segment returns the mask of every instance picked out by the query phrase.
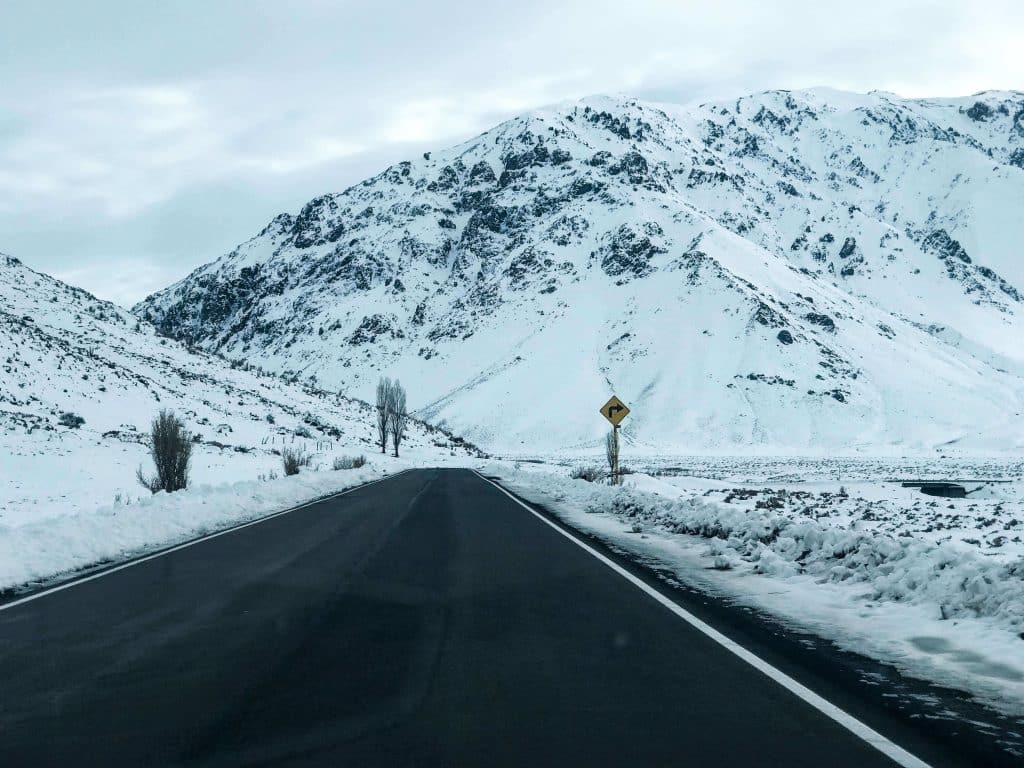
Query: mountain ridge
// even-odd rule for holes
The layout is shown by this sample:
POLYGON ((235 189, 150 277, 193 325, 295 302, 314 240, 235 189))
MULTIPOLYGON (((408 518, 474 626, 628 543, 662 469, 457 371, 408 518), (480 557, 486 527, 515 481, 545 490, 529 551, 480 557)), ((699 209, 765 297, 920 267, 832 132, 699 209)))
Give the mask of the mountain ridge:
POLYGON ((1021 228, 1013 213, 1024 201, 1024 95, 1006 91, 956 99, 903 100, 887 94, 843 94, 814 90, 770 92, 688 108, 601 96, 521 115, 455 147, 394 165, 343 192, 314 198, 297 213, 277 215, 257 236, 133 308, 169 335, 306 380, 367 395, 378 376, 393 372, 419 385, 411 400, 421 415, 503 450, 596 448, 603 428, 592 412, 613 388, 637 409, 624 436, 649 450, 761 448, 817 451, 851 446, 923 451, 951 445, 996 450, 1019 443, 1000 426, 1021 411, 1023 356, 1020 347, 1024 266, 1016 256, 1021 228))

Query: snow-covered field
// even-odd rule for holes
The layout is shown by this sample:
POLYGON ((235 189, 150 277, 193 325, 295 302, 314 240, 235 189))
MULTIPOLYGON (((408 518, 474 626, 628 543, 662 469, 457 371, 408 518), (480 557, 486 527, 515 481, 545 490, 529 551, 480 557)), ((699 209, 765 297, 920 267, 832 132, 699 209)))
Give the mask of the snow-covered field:
MULTIPOLYGON (((88 513, 112 503, 134 502, 150 495, 136 480, 135 473, 138 466, 151 475, 153 467, 141 433, 132 433, 132 439, 111 439, 84 428, 51 435, 47 440, 15 433, 4 434, 0 427, 0 443, 7 454, 0 465, 0 537, 5 529, 68 514, 88 513)), ((365 439, 335 440, 325 437, 318 440, 274 433, 264 446, 262 439, 219 447, 203 443, 194 444, 190 475, 191 486, 214 486, 229 482, 255 481, 283 475, 281 456, 274 452, 282 447, 303 448, 311 456, 311 470, 329 470, 337 457, 364 455, 372 466, 391 467, 396 463, 365 439)), ((402 453, 404 458, 435 464, 454 459, 451 451, 415 439, 402 453)))
MULTIPOLYGON (((378 453, 367 455, 368 463, 363 468, 332 470, 333 455, 318 453, 312 466, 291 477, 282 477, 279 456, 255 456, 241 465, 233 458, 204 464, 201 456, 196 481, 185 491, 152 495, 137 485, 134 489, 120 477, 111 479, 94 476, 79 462, 67 479, 51 479, 51 488, 35 502, 28 496, 20 503, 5 502, 6 514, 0 522, 0 591, 17 590, 61 578, 80 570, 124 560, 317 499, 418 466, 463 466, 474 462, 463 454, 444 456, 433 450, 411 449, 400 459, 378 453), (95 483, 107 489, 122 485, 128 489, 111 494, 102 504, 85 503, 76 491, 82 491, 86 499, 96 498, 89 485, 95 483)), ((75 467, 75 454, 68 452, 69 463, 75 467)))
POLYGON ((0 592, 62 575, 74 570, 135 555, 281 509, 412 466, 466 463, 470 455, 461 449, 429 443, 419 434, 403 451, 400 460, 380 453, 367 439, 333 440, 327 437, 317 440, 275 434, 264 444, 217 447, 202 443, 194 444, 188 490, 153 496, 134 478, 137 466, 151 474, 153 465, 139 433, 125 440, 107 438, 84 428, 46 434, 5 433, 0 422, 0 444, 5 454, 0 465, 0 592), (284 477, 281 456, 273 452, 285 443, 294 448, 305 447, 312 463, 296 477, 284 477), (357 470, 332 470, 335 458, 365 455, 368 464, 357 470))
MULTIPOLYGON (((1005 562, 1024 557, 1024 461, 999 457, 980 459, 769 457, 640 457, 631 463, 638 473, 626 485, 671 493, 665 486, 746 512, 773 511, 788 518, 805 517, 831 527, 953 545, 1005 562), (960 480, 969 493, 967 499, 948 499, 924 495, 916 488, 903 488, 901 482, 919 480, 960 480)), ((596 464, 596 459, 545 458, 533 460, 568 468, 575 464, 596 464)))
POLYGON ((634 474, 619 488, 568 479, 565 468, 528 463, 491 465, 487 470, 513 490, 544 506, 577 528, 598 536, 620 550, 675 574, 679 581, 747 604, 854 651, 897 665, 911 675, 972 692, 981 700, 1015 716, 1024 715, 1024 491, 1020 463, 998 460, 939 467, 929 460, 721 459, 664 459, 659 471, 671 474, 634 474), (1011 483, 988 483, 965 499, 936 499, 887 480, 936 478, 954 468, 962 473, 945 477, 1004 479, 1011 483))
POLYGON ((90 567, 122 560, 269 514, 385 476, 388 470, 373 465, 361 469, 324 472, 303 472, 295 476, 263 481, 251 480, 198 486, 171 494, 163 493, 121 497, 97 509, 44 516, 22 524, 0 526, 0 590, 35 584, 90 567))

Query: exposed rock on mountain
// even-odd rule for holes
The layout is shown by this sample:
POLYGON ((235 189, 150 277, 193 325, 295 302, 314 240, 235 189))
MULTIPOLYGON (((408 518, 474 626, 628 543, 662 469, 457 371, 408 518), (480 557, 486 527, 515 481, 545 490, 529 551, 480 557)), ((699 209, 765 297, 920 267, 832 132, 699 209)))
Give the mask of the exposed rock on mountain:
POLYGON ((367 397, 380 374, 400 374, 419 413, 499 449, 537 451, 597 446, 604 427, 594 409, 614 390, 634 409, 623 428, 634 448, 654 451, 731 450, 759 445, 768 450, 932 449, 939 445, 1005 448, 1024 393, 1024 261, 1020 257, 1024 203, 1024 94, 988 92, 965 99, 925 100, 815 90, 769 93, 688 108, 596 97, 515 118, 457 147, 399 164, 339 194, 317 197, 293 217, 282 213, 250 241, 134 308, 167 335, 287 374, 367 397))

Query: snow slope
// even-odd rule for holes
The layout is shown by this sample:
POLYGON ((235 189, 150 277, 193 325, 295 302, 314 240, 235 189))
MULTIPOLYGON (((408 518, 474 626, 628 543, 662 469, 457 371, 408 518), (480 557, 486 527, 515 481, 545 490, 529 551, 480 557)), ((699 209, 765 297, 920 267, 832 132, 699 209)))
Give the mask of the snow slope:
POLYGON ((136 306, 134 312, 179 339, 309 381, 367 397, 382 372, 403 377, 419 414, 495 450, 576 452, 599 449, 605 425, 594 411, 614 391, 634 409, 623 430, 633 452, 974 452, 1018 450, 1024 443, 1017 428, 1024 392, 1024 262, 1019 257, 1024 218, 1024 93, 986 92, 967 99, 905 100, 883 92, 862 95, 822 90, 768 93, 687 108, 599 96, 517 117, 459 146, 399 164, 339 194, 316 197, 296 215, 281 214, 253 239, 136 306))
MULTIPOLYGON (((198 436, 193 453, 192 476, 195 485, 251 480, 281 472, 281 458, 273 452, 286 444, 304 448, 314 456, 314 466, 330 467, 334 456, 365 453, 374 463, 373 410, 365 403, 233 366, 203 351, 190 351, 177 341, 159 337, 154 328, 122 309, 30 269, 13 258, 0 254, 0 540, 16 526, 69 514, 93 512, 97 507, 149 495, 135 480, 136 467, 152 468, 143 442, 151 420, 161 408, 172 408, 198 436), (78 428, 60 424, 65 413, 85 419, 78 428)), ((467 453, 460 440, 416 422, 410 428, 406 448, 426 461, 467 453)))

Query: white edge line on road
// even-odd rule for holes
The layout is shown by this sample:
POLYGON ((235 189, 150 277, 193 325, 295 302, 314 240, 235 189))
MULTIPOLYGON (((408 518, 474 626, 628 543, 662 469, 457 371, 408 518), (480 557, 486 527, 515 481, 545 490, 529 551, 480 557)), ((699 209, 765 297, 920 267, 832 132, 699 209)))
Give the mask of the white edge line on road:
POLYGON ((621 566, 523 502, 499 484, 475 472, 482 479, 495 487, 547 525, 577 545, 699 631, 849 731, 905 768, 931 768, 930 765, 891 741, 856 718, 830 702, 715 629, 621 566))
POLYGON ((268 521, 277 517, 346 495, 353 492, 398 476, 411 470, 406 469, 348 489, 252 520, 166 548, 148 555, 142 556, 92 574, 41 590, 4 604, 0 604, 0 612, 29 602, 111 574, 233 532, 268 521))

